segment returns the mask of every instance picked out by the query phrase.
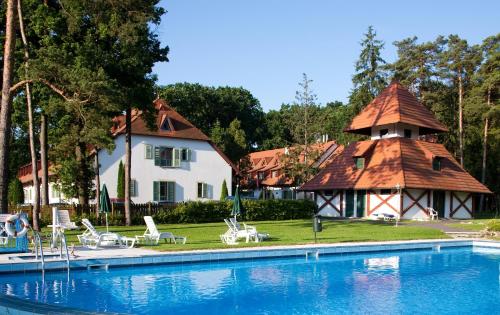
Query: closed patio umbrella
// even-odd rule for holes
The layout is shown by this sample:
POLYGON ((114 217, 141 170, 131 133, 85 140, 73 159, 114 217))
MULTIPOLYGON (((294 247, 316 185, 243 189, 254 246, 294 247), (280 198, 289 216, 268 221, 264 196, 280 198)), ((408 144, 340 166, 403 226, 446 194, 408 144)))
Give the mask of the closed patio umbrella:
POLYGON ((101 213, 105 213, 106 224, 107 232, 109 232, 108 223, 108 214, 111 210, 111 203, 107 189, 105 184, 104 184, 101 191, 100 198, 100 207, 99 212, 101 213))
POLYGON ((236 221, 236 215, 242 215, 244 211, 241 200, 239 194, 239 188, 237 185, 236 190, 234 197, 232 211, 231 213, 234 217, 236 221))

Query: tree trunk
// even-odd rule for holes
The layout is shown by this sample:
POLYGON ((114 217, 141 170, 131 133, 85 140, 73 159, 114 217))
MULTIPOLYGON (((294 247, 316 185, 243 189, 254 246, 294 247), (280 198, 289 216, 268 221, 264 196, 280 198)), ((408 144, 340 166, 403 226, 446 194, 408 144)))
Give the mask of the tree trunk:
POLYGON ((129 107, 126 111, 126 123, 125 146, 125 179, 125 213, 126 225, 129 226, 131 225, 131 205, 130 194, 131 172, 131 108, 129 107))
MULTIPOLYGON (((30 83, 25 83, 25 89, 28 115, 29 129, 29 139, 32 169, 32 178, 34 191, 33 214, 33 229, 39 231, 40 229, 39 225, 40 205, 40 187, 38 173, 38 160, 36 151, 34 128, 33 110, 30 83)), ((25 75, 27 79, 29 75, 29 55, 27 39, 25 35, 22 11, 21 0, 17 0, 17 8, 19 24, 19 29, 21 34, 21 38, 24 46, 25 75)))
POLYGON ((48 158, 47 125, 47 117, 43 112, 41 115, 40 142, 41 152, 40 156, 41 162, 41 178, 42 176, 41 195, 42 205, 46 206, 49 205, 49 186, 48 163, 48 158))
MULTIPOLYGON (((487 151, 488 137, 489 119, 487 116, 485 119, 484 129, 483 146, 482 167, 481 182, 486 185, 486 179, 487 157, 487 151)), ((490 108, 491 98, 491 87, 488 87, 487 98, 487 106, 488 110, 490 108)), ((480 211, 484 211, 484 201, 485 197, 484 194, 481 194, 479 207, 480 211)))
POLYGON ((15 32, 16 0, 7 0, 5 38, 3 61, 2 96, 0 106, 0 213, 4 213, 8 212, 8 168, 9 150, 8 146, 11 132, 11 120, 12 102, 10 90, 12 82, 14 58, 15 32))
POLYGON ((77 191, 79 203, 81 205, 87 205, 89 201, 88 190, 88 180, 87 167, 85 159, 85 151, 86 147, 84 143, 79 142, 75 149, 75 154, 78 167, 78 180, 76 184, 77 186, 77 191))
POLYGON ((459 155, 460 163, 463 168, 464 165, 464 148, 463 119, 463 88, 462 75, 460 71, 459 73, 458 79, 459 99, 459 155))
POLYGON ((98 217, 100 206, 100 182, 99 165, 98 150, 96 150, 94 164, 95 177, 96 187, 96 217, 98 217))

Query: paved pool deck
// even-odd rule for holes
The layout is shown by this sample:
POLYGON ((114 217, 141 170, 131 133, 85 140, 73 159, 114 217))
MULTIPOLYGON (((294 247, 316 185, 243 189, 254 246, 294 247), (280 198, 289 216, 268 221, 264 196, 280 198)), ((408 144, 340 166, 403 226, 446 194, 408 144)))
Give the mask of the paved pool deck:
MULTIPOLYGON (((428 249, 439 250, 446 247, 474 246, 500 248, 500 242, 480 239, 437 239, 435 240, 417 240, 370 242, 362 242, 294 245, 215 249, 162 252, 145 248, 107 248, 93 250, 81 247, 75 247, 74 256, 70 255, 70 269, 106 268, 143 265, 191 263, 198 262, 217 262, 226 260, 247 259, 256 259, 276 257, 317 257, 326 254, 342 254, 402 250, 428 249)), ((41 261, 27 258, 25 254, 0 254, 0 273, 23 272, 40 272, 42 268, 41 261)), ((45 253, 45 271, 67 269, 67 263, 54 254, 58 254, 47 249, 45 253)))

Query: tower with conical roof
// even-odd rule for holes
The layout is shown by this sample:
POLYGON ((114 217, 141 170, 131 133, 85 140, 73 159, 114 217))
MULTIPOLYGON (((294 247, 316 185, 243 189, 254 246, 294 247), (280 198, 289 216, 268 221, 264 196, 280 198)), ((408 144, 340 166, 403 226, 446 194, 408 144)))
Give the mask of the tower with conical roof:
POLYGON ((375 218, 384 216, 408 219, 427 219, 432 217, 434 208, 439 217, 454 218, 469 218, 473 216, 475 207, 474 196, 483 193, 492 193, 486 187, 465 171, 443 145, 436 143, 420 140, 420 136, 434 134, 448 131, 419 100, 398 82, 393 82, 359 113, 345 129, 345 132, 367 135, 372 139, 352 143, 333 161, 312 179, 301 187, 302 190, 314 192, 320 215, 339 217, 364 217, 375 218))

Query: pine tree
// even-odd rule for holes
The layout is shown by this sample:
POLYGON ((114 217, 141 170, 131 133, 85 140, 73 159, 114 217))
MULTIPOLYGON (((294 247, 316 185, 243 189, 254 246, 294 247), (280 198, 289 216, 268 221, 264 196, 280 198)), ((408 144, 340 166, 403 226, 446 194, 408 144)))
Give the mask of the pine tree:
POLYGON ((456 35, 451 35, 445 40, 446 48, 440 55, 440 61, 441 75, 443 78, 451 81, 452 85, 456 87, 458 100, 458 141, 459 145, 458 152, 458 157, 461 165, 464 166, 464 149, 463 102, 466 92, 467 86, 471 78, 480 62, 480 56, 478 47, 474 46, 469 46, 466 40, 462 39, 456 35))
POLYGON ((383 67, 386 63, 381 56, 381 51, 385 44, 380 40, 376 39, 376 33, 372 26, 369 26, 368 30, 361 44, 362 49, 358 60, 355 65, 355 73, 352 80, 354 86, 349 98, 349 102, 354 108, 354 113, 356 114, 360 112, 362 108, 368 104, 376 95, 378 95, 387 84, 386 79, 386 75, 383 67))
POLYGON ((16 177, 10 182, 9 187, 9 191, 8 196, 9 204, 15 206, 15 205, 24 203, 24 192, 22 184, 19 179, 16 177))
POLYGON ((418 37, 407 38, 393 43, 397 49, 398 59, 387 67, 393 72, 393 78, 399 81, 410 89, 416 96, 420 98, 420 101, 425 102, 425 96, 427 91, 429 91, 431 82, 437 71, 436 66, 438 62, 437 57, 439 55, 441 46, 438 43, 442 40, 439 38, 435 41, 426 42, 421 44, 417 43, 418 37))
POLYGON ((118 171, 117 182, 117 198, 122 199, 125 197, 125 171, 124 166, 122 161, 120 160, 118 171))
POLYGON ((227 184, 225 179, 224 178, 222 185, 221 192, 220 201, 225 201, 228 196, 228 189, 227 184))

